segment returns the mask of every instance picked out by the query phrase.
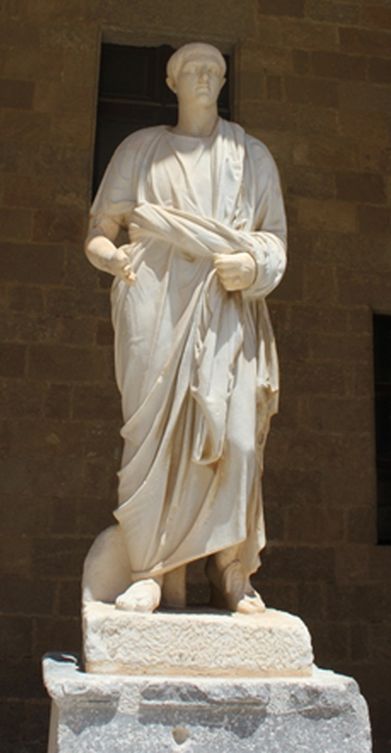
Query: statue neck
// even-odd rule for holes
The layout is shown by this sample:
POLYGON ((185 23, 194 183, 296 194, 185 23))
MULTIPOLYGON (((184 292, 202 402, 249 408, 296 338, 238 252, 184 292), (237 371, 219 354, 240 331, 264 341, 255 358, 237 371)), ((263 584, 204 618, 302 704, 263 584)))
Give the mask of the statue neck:
POLYGON ((184 135, 199 137, 207 137, 211 135, 216 125, 218 118, 217 106, 215 105, 209 108, 201 109, 199 107, 195 108, 188 107, 184 108, 179 105, 178 120, 173 132, 184 135))

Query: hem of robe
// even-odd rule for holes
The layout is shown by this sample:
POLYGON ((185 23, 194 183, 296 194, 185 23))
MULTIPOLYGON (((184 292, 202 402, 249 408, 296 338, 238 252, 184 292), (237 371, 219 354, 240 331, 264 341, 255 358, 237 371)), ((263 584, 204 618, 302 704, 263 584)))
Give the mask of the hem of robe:
MULTIPOLYGON (((151 569, 143 571, 131 571, 132 580, 135 582, 149 578, 158 577, 166 574, 184 566, 189 565, 200 559, 207 558, 234 546, 240 546, 248 539, 244 538, 230 544, 211 549, 211 550, 201 554, 180 560, 172 565, 156 565, 151 569)), ((260 566, 259 552, 265 548, 266 544, 265 536, 263 537, 264 541, 257 551, 257 558, 258 560, 256 568, 248 573, 250 577, 260 566)), ((241 560, 239 552, 237 559, 241 560)))
MULTIPOLYGON (((194 553, 185 558, 179 559, 173 563, 154 565, 151 569, 137 571, 131 570, 132 576, 136 581, 166 574, 200 559, 206 558, 234 546, 241 546, 250 538, 246 535, 234 540, 196 554, 194 553)), ((262 439, 258 446, 257 456, 261 461, 261 468, 263 464, 264 450, 272 417, 278 413, 279 389, 273 389, 268 385, 258 386, 258 395, 266 392, 266 408, 262 423, 264 430, 260 432, 262 439)), ((257 571, 261 564, 259 554, 266 547, 267 541, 265 528, 258 529, 259 535, 257 544, 256 553, 249 558, 255 564, 251 568, 242 562, 248 578, 257 571)), ((131 555, 126 528, 121 519, 123 512, 123 507, 127 505, 125 501, 112 512, 121 529, 125 540, 129 559, 131 555)), ((248 558, 243 558, 239 550, 237 558, 241 561, 248 558)), ((261 517, 263 517, 263 501, 261 507, 261 517)), ((263 473, 261 469, 258 476, 262 477, 263 473)), ((262 403, 265 409, 263 401, 259 400, 258 404, 262 403)), ((253 533, 251 538, 255 538, 253 533)))

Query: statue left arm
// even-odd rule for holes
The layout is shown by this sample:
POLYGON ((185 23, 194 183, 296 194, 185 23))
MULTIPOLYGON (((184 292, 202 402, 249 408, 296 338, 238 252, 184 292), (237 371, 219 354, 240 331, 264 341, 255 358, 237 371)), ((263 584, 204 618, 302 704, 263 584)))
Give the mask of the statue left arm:
POLYGON ((243 291, 244 298, 263 298, 270 294, 280 283, 286 268, 286 248, 287 234, 286 219, 278 171, 275 163, 268 149, 262 144, 254 139, 248 148, 253 149, 253 162, 256 173, 255 180, 258 187, 258 202, 256 216, 256 229, 251 234, 251 247, 247 249, 253 257, 256 263, 257 272, 253 283, 243 291))
POLYGON ((286 221, 278 171, 273 159, 266 147, 254 139, 250 145, 250 157, 257 174, 257 185, 258 189, 256 219, 256 230, 250 233, 238 231, 238 236, 240 252, 233 254, 221 254, 217 256, 215 264, 220 279, 226 290, 241 290, 244 298, 264 298, 281 282, 286 266, 286 221))

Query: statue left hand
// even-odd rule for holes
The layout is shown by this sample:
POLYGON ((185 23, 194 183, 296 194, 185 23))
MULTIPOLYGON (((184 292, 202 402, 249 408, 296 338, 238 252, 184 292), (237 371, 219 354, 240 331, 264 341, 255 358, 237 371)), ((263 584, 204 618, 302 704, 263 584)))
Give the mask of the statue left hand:
POLYGON ((251 255, 247 252, 237 252, 239 253, 221 254, 216 254, 214 264, 219 278, 224 288, 228 291, 236 291, 243 290, 251 286, 255 279, 257 270, 255 261, 251 255))

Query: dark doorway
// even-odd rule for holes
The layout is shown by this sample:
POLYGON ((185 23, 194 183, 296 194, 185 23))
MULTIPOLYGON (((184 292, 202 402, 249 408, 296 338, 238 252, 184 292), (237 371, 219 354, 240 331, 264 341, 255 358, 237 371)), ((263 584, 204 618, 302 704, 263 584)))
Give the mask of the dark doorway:
POLYGON ((391 316, 374 314, 374 357, 375 381, 376 446, 377 490, 378 512, 378 544, 391 544, 391 316))

